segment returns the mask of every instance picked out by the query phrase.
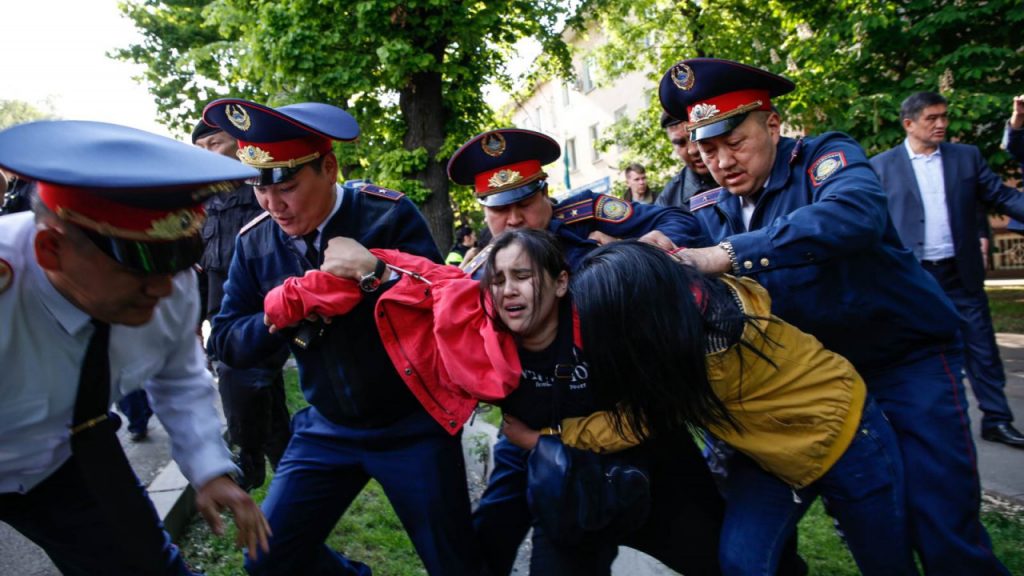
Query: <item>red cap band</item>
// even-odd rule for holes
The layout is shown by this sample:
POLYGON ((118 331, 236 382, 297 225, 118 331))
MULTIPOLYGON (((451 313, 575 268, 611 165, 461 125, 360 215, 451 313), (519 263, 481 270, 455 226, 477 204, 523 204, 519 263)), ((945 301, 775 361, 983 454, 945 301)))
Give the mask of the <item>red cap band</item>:
POLYGON ((310 135, 296 139, 273 142, 250 142, 238 140, 239 149, 237 154, 243 163, 256 168, 269 168, 294 167, 331 152, 331 140, 317 135, 310 135))
POLYGON ((170 241, 186 237, 198 232, 205 218, 205 210, 201 204, 172 210, 157 210, 122 204, 95 194, 88 189, 65 186, 39 181, 36 186, 40 199, 47 207, 61 218, 95 231, 105 236, 144 241, 170 241))
POLYGON ((687 107, 688 121, 692 123, 723 115, 739 107, 758 101, 762 103, 756 110, 771 110, 770 95, 768 90, 749 89, 731 92, 712 97, 687 107), (713 107, 715 113, 705 113, 696 118, 693 114, 694 109, 699 107, 706 109, 713 107))
POLYGON ((477 195, 484 195, 520 186, 535 180, 538 175, 542 174, 540 160, 526 160, 476 174, 474 182, 477 195))

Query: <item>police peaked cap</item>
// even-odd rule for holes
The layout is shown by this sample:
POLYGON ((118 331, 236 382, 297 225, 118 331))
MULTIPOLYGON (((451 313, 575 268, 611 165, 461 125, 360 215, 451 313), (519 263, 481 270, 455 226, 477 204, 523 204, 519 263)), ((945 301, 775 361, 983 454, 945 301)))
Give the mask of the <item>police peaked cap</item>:
POLYGON ((542 133, 523 129, 508 128, 488 131, 474 137, 464 144, 454 153, 447 166, 447 171, 451 180, 458 184, 473 186, 478 202, 487 207, 497 207, 515 203, 529 197, 544 187, 547 175, 541 167, 558 159, 561 153, 558 143, 542 133))
POLYGON ((256 185, 268 185, 288 180, 305 164, 329 153, 332 140, 351 141, 359 137, 360 131, 358 124, 352 116, 340 108, 324 103, 308 102, 272 108, 246 100, 226 98, 213 101, 206 106, 203 113, 203 122, 222 129, 238 140, 238 157, 244 163, 258 169, 260 173, 256 185))
POLYGON ((788 79, 764 70, 729 60, 710 58, 695 58, 681 61, 670 68, 663 77, 659 86, 659 98, 665 112, 675 118, 686 119, 693 141, 698 141, 727 133, 737 127, 752 110, 771 110, 771 98, 791 92, 796 87, 788 79))
POLYGON ((200 229, 205 218, 202 202, 216 193, 235 188, 238 181, 253 177, 254 170, 230 159, 175 140, 120 125, 87 121, 40 121, 15 126, 0 132, 0 166, 25 178, 37 181, 37 192, 41 201, 59 217, 82 228, 102 250, 123 265, 148 273, 170 273, 189 267, 197 261, 202 249, 200 229))

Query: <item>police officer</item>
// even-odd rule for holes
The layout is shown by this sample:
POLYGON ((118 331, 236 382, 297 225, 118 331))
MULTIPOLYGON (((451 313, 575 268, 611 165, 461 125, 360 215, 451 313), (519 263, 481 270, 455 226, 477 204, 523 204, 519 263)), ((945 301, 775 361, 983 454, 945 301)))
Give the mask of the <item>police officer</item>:
MULTIPOLYGON (((561 157, 560 147, 553 139, 539 132, 515 128, 487 131, 469 140, 452 156, 447 168, 449 176, 455 183, 473 186, 478 201, 484 208, 485 222, 495 237, 507 228, 548 229, 559 239, 571 268, 578 266, 585 254, 601 244, 620 238, 637 238, 670 250, 682 245, 695 246, 707 245, 708 241, 695 220, 685 209, 637 205, 612 196, 584 191, 555 204, 548 194, 547 175, 541 168, 561 157)), ((491 250, 483 248, 464 269, 471 273, 478 272, 491 250)))
MULTIPOLYGON (((928 574, 1007 574, 1006 568, 994 557, 987 532, 979 521, 980 493, 973 440, 966 424, 967 405, 960 373, 963 363, 957 329, 958 317, 949 299, 901 244, 888 214, 886 197, 859 144, 844 134, 832 133, 796 140, 781 137, 779 115, 771 110, 771 99, 793 90, 793 83, 769 72, 726 60, 698 58, 679 62, 664 75, 658 91, 662 105, 671 116, 688 119, 691 136, 720 188, 693 197, 689 205, 717 246, 685 251, 682 255, 705 272, 751 276, 771 292, 774 313, 819 338, 825 346, 851 360, 886 413, 899 437, 907 474, 909 519, 915 546, 928 574)), ((744 547, 738 534, 723 534, 723 547, 744 547)), ((735 489, 727 498, 750 499, 743 505, 758 506, 756 497, 735 489)), ((781 482, 777 490, 791 490, 781 482)))
MULTIPOLYGON (((253 574, 369 574, 369 568, 328 548, 324 542, 336 522, 371 477, 380 481, 430 575, 481 574, 482 567, 471 529, 466 479, 459 432, 452 434, 432 418, 396 372, 381 341, 373 317, 376 299, 392 282, 381 264, 359 275, 365 298, 352 312, 331 322, 271 333, 264 323, 263 302, 265 294, 288 278, 319 268, 329 238, 345 235, 371 248, 391 248, 442 261, 422 215, 402 193, 367 184, 358 187, 337 185, 338 161, 332 150, 332 140, 352 141, 360 134, 356 121, 341 109, 322 103, 295 104, 275 109, 244 100, 221 99, 207 105, 203 119, 238 139, 241 161, 260 170, 253 183, 256 198, 268 213, 242 230, 238 240, 220 313, 213 319, 212 348, 220 360, 239 369, 254 366, 288 342, 300 368, 300 385, 311 406, 294 415, 291 438, 263 505, 273 531, 270 552, 245 565, 253 574)), ((453 432, 463 423, 447 422, 453 432)))
MULTIPOLYGON (((227 423, 229 443, 239 447, 238 462, 242 472, 239 483, 247 491, 264 484, 266 460, 275 471, 290 437, 289 427, 290 417, 286 403, 282 367, 288 356, 288 347, 282 346, 279 352, 270 355, 256 367, 237 370, 212 357, 218 378, 218 386, 227 423)), ((204 250, 199 263, 203 273, 200 279, 206 281, 205 315, 212 319, 220 309, 236 237, 244 225, 263 213, 250 184, 243 183, 234 189, 214 196, 205 203, 207 218, 202 230, 204 250)), ((193 145, 237 160, 237 141, 229 134, 200 120, 192 132, 193 145)))
POLYGON ((0 333, 0 364, 5 372, 0 384, 0 518, 40 545, 64 574, 191 574, 127 461, 115 434, 120 421, 108 412, 111 402, 144 386, 172 441, 172 455, 197 491, 196 505, 217 533, 223 528, 217 511, 226 506, 233 511, 241 543, 266 549, 267 524, 255 503, 229 477, 235 470, 220 434, 213 387, 194 329, 198 301, 192 267, 201 251, 202 200, 224 186, 223 181, 251 176, 249 168, 165 138, 113 124, 77 121, 45 121, 16 126, 0 133, 0 166, 38 183, 32 211, 0 217, 0 314, 6 326, 0 333))

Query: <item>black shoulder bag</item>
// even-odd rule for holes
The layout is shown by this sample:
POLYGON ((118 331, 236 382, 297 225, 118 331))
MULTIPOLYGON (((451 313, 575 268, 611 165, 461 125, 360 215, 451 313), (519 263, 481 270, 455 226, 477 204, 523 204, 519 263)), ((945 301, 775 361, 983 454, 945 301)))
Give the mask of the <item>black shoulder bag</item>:
MULTIPOLYGON (((604 536, 625 534, 641 527, 647 519, 651 505, 651 491, 649 469, 643 450, 636 448, 613 454, 601 454, 565 446, 557 436, 543 434, 528 458, 527 499, 531 512, 551 540, 567 544, 578 544, 587 533, 602 532, 604 536)), ((573 364, 560 361, 556 366, 556 380, 553 388, 555 427, 561 422, 560 388, 571 379, 573 364)), ((568 359, 567 355, 560 354, 559 360, 568 359)))

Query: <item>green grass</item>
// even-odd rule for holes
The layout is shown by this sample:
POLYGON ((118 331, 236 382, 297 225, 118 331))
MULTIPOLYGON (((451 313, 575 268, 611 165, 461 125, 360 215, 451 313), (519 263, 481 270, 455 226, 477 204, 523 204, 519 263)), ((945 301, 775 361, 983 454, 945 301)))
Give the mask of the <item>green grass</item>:
MULTIPOLYGON (((425 574, 425 570, 402 526, 378 483, 372 480, 335 527, 328 539, 328 545, 354 559, 369 564, 375 574, 391 576, 409 576, 425 574)), ((826 516, 822 504, 818 500, 799 524, 799 550, 809 566, 811 575, 855 576, 859 574, 850 554, 836 534, 831 517, 826 516)), ((242 553, 234 548, 235 528, 230 521, 226 523, 227 530, 224 537, 215 537, 202 519, 197 518, 179 543, 187 560, 198 570, 203 571, 209 576, 244 576, 242 553)), ((1024 512, 1007 508, 995 509, 987 504, 981 517, 992 538, 996 553, 1013 574, 1024 574, 1024 512)), ((286 389, 289 406, 293 413, 307 404, 297 386, 295 370, 286 372, 286 389)), ((500 422, 500 410, 495 408, 477 415, 496 425, 500 422)), ((272 475, 268 468, 267 483, 251 495, 260 503, 265 497, 272 475)), ((1024 317, 1024 304, 1019 304, 1021 312, 1024 317)), ((1020 298, 1024 298, 1024 291, 1018 291, 1020 298)))
POLYGON ((501 409, 495 405, 480 403, 477 409, 476 417, 481 418, 485 421, 498 428, 501 428, 502 416, 501 409))
POLYGON ((989 305, 993 321, 995 332, 1002 332, 1024 334, 1024 290, 1017 288, 990 287, 985 289, 989 299, 989 305))
MULTIPOLYGON (((369 564, 376 574, 403 576, 422 575, 426 573, 405 531, 378 482, 371 481, 335 527, 326 544, 356 560, 369 564)), ((179 543, 185 557, 194 568, 210 576, 244 576, 242 553, 233 546, 236 532, 233 522, 226 521, 226 533, 222 538, 214 535, 203 520, 197 516, 179 543)), ((296 369, 285 370, 286 401, 292 414, 308 405, 298 385, 296 369)), ((253 498, 262 503, 274 474, 268 467, 266 483, 252 492, 253 498)))

